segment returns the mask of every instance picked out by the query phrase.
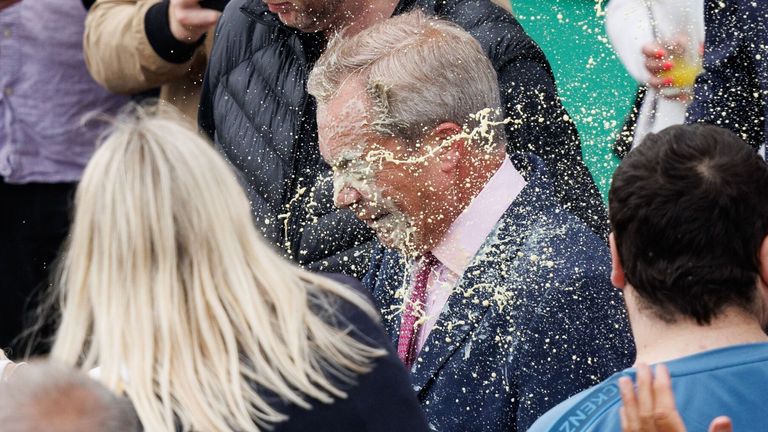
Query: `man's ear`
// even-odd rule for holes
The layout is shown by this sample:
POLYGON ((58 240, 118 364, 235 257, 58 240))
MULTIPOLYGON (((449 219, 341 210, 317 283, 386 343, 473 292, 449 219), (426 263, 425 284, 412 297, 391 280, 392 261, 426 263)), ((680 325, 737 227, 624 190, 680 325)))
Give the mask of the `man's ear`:
POLYGON ((760 247, 759 254, 759 264, 760 262, 759 271, 759 275, 762 282, 768 285, 768 236, 763 239, 760 247))
POLYGON ((446 172, 450 172, 456 169, 458 163, 465 155, 465 148, 466 140, 456 138, 461 134, 462 129, 458 124, 451 122, 443 122, 433 129, 431 136, 434 141, 434 145, 439 146, 437 153, 441 171, 446 172))
MULTIPOLYGON (((758 294, 763 301, 763 305, 762 310, 768 312, 768 236, 762 240, 759 252, 759 275, 757 285, 759 292, 758 294)), ((765 320, 764 326, 768 325, 768 316, 762 318, 765 320)))
POLYGON ((626 280, 625 275, 621 261, 619 255, 615 241, 614 233, 610 233, 609 237, 609 241, 611 256, 611 263, 612 267, 611 274, 611 281, 613 285, 617 288, 621 289, 625 288, 626 284, 626 280))

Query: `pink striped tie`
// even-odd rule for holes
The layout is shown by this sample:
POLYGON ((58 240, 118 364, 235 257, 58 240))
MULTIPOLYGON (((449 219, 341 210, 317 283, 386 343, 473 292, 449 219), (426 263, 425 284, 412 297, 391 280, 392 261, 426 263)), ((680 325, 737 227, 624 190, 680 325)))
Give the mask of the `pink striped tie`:
POLYGON ((412 290, 402 317, 397 350, 399 358, 401 359, 409 370, 416 358, 416 350, 418 330, 416 323, 423 316, 426 297, 427 286, 431 270, 440 262, 431 252, 425 253, 420 261, 420 269, 416 276, 414 286, 412 290))

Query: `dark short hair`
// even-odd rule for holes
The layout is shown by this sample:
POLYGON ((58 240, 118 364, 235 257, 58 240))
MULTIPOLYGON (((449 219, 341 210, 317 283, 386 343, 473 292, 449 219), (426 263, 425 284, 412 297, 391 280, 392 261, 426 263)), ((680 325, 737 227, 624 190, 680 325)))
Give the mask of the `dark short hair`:
POLYGON ((768 165, 754 150, 732 132, 711 125, 697 124, 673 126, 649 135, 624 160, 614 174, 609 194, 609 213, 616 244, 627 282, 633 286, 642 303, 666 321, 673 322, 680 317, 694 318, 699 324, 707 324, 728 306, 736 306, 754 312, 756 304, 756 285, 759 269, 759 252, 762 241, 768 234, 768 165))

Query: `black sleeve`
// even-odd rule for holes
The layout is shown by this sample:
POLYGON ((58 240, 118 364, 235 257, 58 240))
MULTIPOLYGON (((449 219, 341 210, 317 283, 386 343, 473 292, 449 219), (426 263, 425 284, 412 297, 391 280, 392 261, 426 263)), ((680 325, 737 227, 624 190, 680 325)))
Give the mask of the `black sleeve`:
POLYGON ((365 291, 360 281, 359 280, 347 275, 339 273, 322 273, 323 276, 336 282, 349 287, 358 292, 370 298, 370 294, 365 291))
MULTIPOLYGON (((216 127, 213 112, 213 94, 212 90, 217 83, 213 82, 214 80, 218 81, 219 77, 212 73, 212 66, 218 55, 217 44, 215 44, 210 56, 203 79, 201 90, 198 114, 198 128, 216 145, 215 135, 216 127)), ((217 30, 215 34, 218 36, 218 28, 221 24, 221 18, 217 26, 217 30)))
POLYGON ((584 222, 607 243, 608 230, 606 210, 600 193, 583 159, 579 136, 574 123, 559 99, 552 74, 547 62, 538 48, 532 44, 525 50, 532 50, 528 54, 513 57, 508 63, 496 66, 505 114, 512 121, 507 124, 508 152, 534 153, 544 161, 548 175, 552 180, 557 198, 561 205, 584 222))
MULTIPOLYGON (((392 353, 395 351, 391 340, 386 333, 382 324, 380 314, 375 318, 373 318, 353 304, 345 301, 341 301, 338 306, 336 312, 340 321, 338 324, 342 327, 354 328, 353 333, 359 335, 361 339, 367 342, 372 342, 376 345, 386 348, 392 353)), ((375 303, 371 291, 367 289, 358 279, 339 273, 318 273, 321 275, 336 282, 346 286, 366 299, 369 303, 375 307, 375 303)))
POLYGON ((183 63, 190 60, 197 48, 204 41, 204 36, 192 43, 186 43, 178 40, 172 35, 168 16, 169 0, 165 0, 154 5, 147 10, 144 20, 146 36, 150 44, 157 54, 163 59, 171 63, 183 63))
POLYGON ((89 10, 96 0, 82 0, 82 3, 85 9, 88 10, 89 10))
POLYGON ((761 31, 765 34, 765 17, 753 13, 753 9, 740 7, 741 1, 720 2, 712 0, 706 0, 705 5, 705 25, 706 33, 703 63, 704 71, 697 79, 695 87, 695 97, 687 112, 687 123, 703 122, 725 127, 743 138, 749 144, 757 150, 766 140, 764 125, 766 112, 765 106, 759 95, 760 91, 759 77, 756 66, 757 56, 755 48, 759 43, 761 31))
MULTIPOLYGON (((425 432, 429 430, 424 415, 412 386, 410 374, 397 356, 396 351, 380 322, 350 303, 342 302, 339 312, 352 328, 358 339, 367 344, 387 350, 386 354, 375 360, 373 369, 368 373, 358 376, 357 386, 350 390, 348 399, 354 410, 365 419, 366 431, 375 432, 407 431, 412 432, 425 432)), ((362 290, 362 285, 354 279, 345 277, 345 281, 352 283, 354 289, 370 298, 368 294, 362 290)))
POLYGON ((583 159, 579 135, 575 124, 561 102, 551 67, 543 51, 526 33, 520 24, 509 13, 497 16, 497 22, 491 22, 475 27, 470 32, 480 43, 485 50, 497 73, 502 106, 505 118, 510 120, 506 127, 508 153, 532 153, 544 160, 548 176, 552 181, 558 201, 568 211, 583 221, 607 243, 608 234, 607 213, 600 193, 583 159))

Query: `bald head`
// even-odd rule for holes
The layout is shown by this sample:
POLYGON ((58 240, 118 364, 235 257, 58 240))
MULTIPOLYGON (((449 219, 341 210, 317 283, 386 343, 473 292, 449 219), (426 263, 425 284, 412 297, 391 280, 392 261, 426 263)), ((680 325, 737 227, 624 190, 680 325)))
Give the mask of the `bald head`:
POLYGON ((139 430, 138 421, 129 402, 115 395, 103 386, 81 372, 50 363, 38 363, 17 367, 8 382, 0 384, 0 428, 5 432, 134 432, 139 430))

